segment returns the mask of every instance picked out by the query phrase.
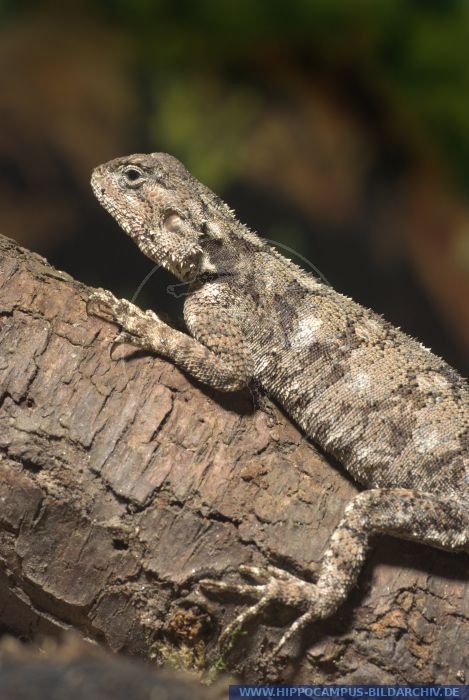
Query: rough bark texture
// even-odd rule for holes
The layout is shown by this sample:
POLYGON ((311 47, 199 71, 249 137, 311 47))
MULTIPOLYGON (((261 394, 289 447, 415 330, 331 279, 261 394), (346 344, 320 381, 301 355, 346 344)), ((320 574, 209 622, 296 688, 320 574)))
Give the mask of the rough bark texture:
MULTIPOLYGON (((117 328, 86 315, 87 288, 49 266, 45 260, 1 238, 0 242, 0 620, 3 630, 28 639, 38 632, 52 634, 71 626, 112 649, 159 660, 178 657, 182 662, 206 667, 220 660, 216 645, 218 633, 245 601, 202 597, 196 579, 230 570, 235 578, 240 563, 275 563, 305 576, 310 574, 355 487, 302 437, 301 433, 272 405, 269 410, 254 410, 250 393, 222 396, 195 384, 171 364, 121 347, 116 353, 123 361, 112 361, 108 353, 117 328)), ((224 660, 230 670, 255 683, 267 678, 305 682, 464 682, 469 644, 469 587, 467 583, 467 558, 381 537, 360 578, 359 588, 335 616, 306 630, 295 661, 266 667, 265 654, 292 615, 288 610, 273 610, 239 637, 224 660)))

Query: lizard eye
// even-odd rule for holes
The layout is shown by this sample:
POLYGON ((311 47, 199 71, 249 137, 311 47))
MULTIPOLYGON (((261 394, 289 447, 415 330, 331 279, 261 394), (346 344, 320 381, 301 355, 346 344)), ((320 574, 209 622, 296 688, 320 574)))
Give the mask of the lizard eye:
POLYGON ((144 179, 144 175, 143 171, 139 168, 135 166, 128 166, 122 171, 127 184, 133 187, 138 187, 143 183, 144 179))

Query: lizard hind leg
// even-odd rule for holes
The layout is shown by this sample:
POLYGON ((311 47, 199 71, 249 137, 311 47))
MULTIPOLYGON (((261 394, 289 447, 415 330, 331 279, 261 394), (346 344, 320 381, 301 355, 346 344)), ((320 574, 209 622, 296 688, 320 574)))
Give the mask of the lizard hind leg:
POLYGON ((370 538, 376 534, 388 534, 401 538, 413 540, 441 548, 469 551, 469 515, 460 503, 442 497, 402 488, 364 490, 348 504, 341 521, 332 535, 321 561, 316 582, 310 584, 283 570, 270 566, 265 568, 246 566, 240 568, 242 574, 257 580, 257 585, 233 584, 210 580, 200 581, 202 587, 212 592, 230 592, 256 599, 255 603, 235 618, 220 637, 220 645, 225 647, 235 631, 239 630, 247 621, 257 616, 271 604, 282 604, 293 607, 299 611, 300 615, 285 632, 272 652, 274 657, 290 639, 311 622, 329 617, 347 597, 357 579, 369 547, 370 538))

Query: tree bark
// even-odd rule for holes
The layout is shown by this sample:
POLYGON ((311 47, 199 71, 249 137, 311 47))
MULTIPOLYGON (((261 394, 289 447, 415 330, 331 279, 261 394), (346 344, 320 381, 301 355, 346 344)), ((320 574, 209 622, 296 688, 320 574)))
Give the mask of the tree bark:
POLYGON ((231 651, 221 660, 216 642, 221 629, 249 602, 229 596, 206 598, 199 589, 197 579, 209 575, 236 580, 240 563, 275 564, 309 577, 355 488, 336 465, 321 455, 274 405, 255 410, 250 392, 222 395, 196 384, 169 362, 122 347, 110 359, 110 348, 117 327, 86 314, 87 287, 50 267, 45 260, 2 238, 0 244, 0 619, 3 630, 28 640, 38 633, 55 634, 69 626, 115 651, 205 668, 224 662, 230 671, 256 683, 266 679, 301 682, 464 682, 469 644, 469 592, 466 557, 381 537, 350 599, 333 617, 308 629, 296 645, 296 657, 271 668, 264 658, 293 614, 277 608, 247 626, 247 634, 235 638, 231 651))

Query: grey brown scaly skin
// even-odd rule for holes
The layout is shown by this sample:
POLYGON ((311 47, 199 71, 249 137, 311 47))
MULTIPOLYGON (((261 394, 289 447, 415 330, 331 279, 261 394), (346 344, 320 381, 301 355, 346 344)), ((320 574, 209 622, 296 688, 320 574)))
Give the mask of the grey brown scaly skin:
POLYGON ((98 199, 145 254, 188 285, 183 311, 190 336, 170 328, 151 311, 143 312, 128 301, 115 299, 108 291, 98 291, 90 300, 94 313, 115 321, 123 329, 119 339, 170 359, 195 378, 221 391, 236 391, 254 380, 299 424, 307 436, 340 461, 356 481, 366 488, 348 504, 322 558, 315 583, 307 582, 273 566, 264 570, 246 565, 241 571, 256 582, 238 585, 209 580, 201 582, 206 590, 238 592, 255 600, 223 633, 221 643, 246 622, 274 601, 297 607, 298 618, 279 640, 274 655, 292 635, 309 622, 329 616, 344 601, 357 578, 373 535, 383 533, 448 550, 469 552, 469 386, 449 365, 372 311, 361 306, 287 260, 237 220, 231 209, 191 175, 178 160, 165 153, 121 157, 94 169, 91 186, 98 199))

